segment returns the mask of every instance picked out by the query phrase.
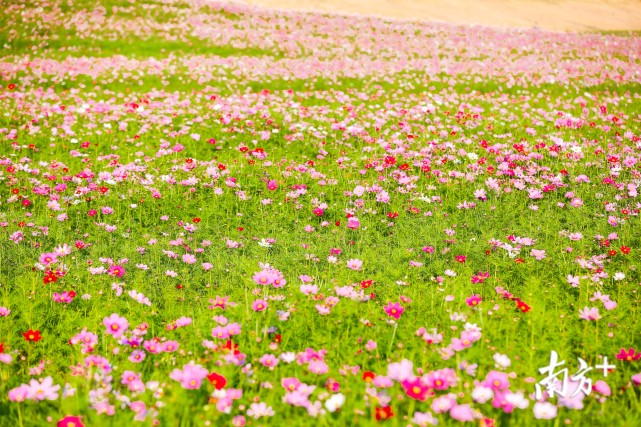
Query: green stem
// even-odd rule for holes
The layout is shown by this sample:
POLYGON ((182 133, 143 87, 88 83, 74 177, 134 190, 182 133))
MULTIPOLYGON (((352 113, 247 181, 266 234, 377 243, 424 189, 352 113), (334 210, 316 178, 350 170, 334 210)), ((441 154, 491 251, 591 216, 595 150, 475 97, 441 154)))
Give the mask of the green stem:
POLYGON ((388 354, 392 353, 391 352, 398 325, 399 324, 395 323, 392 337, 390 341, 389 347, 388 350, 388 354))
POLYGON ((17 406, 18 410, 18 415, 19 427, 24 427, 22 418, 21 409, 21 405, 19 402, 17 406))

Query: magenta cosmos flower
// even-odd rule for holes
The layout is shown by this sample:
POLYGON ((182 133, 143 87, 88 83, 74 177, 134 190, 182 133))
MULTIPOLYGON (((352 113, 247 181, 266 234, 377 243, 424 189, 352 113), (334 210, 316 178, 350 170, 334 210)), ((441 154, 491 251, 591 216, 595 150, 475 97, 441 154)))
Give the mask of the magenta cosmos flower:
POLYGON ((465 300, 466 304, 471 307, 477 306, 482 302, 482 298, 478 295, 474 294, 465 300))
POLYGON ((388 316, 392 317, 397 320, 398 320, 404 311, 404 307, 400 305, 401 304, 397 302, 395 303, 389 303, 386 307, 385 305, 384 310, 388 316))
POLYGON ((109 267, 107 272, 110 276, 115 277, 121 277, 124 275, 125 271, 123 267, 119 265, 113 265, 109 267))
POLYGON ((622 348, 618 354, 616 356, 617 359, 629 362, 634 361, 638 361, 641 357, 641 353, 637 353, 634 348, 629 348, 626 352, 626 350, 622 348))
POLYGON ((128 329, 129 325, 128 321, 124 318, 115 313, 110 316, 103 319, 103 323, 106 328, 106 333, 114 336, 114 338, 120 338, 124 333, 128 329))
POLYGON ((82 421, 81 417, 77 416, 68 415, 63 418, 57 422, 57 427, 85 427, 84 423, 82 421))

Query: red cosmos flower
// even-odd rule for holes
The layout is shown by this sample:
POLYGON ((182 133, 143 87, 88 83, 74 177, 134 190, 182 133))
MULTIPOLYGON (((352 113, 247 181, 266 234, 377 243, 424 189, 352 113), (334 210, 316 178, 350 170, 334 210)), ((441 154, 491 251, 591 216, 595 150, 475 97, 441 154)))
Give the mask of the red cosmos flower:
POLYGON ((383 407, 377 406, 375 410, 375 417, 377 421, 385 420, 393 417, 395 415, 394 414, 390 406, 383 407))
POLYGON ((516 307, 523 312, 527 312, 531 310, 531 308, 530 306, 519 299, 515 299, 514 301, 516 302, 516 307))
POLYGON ((625 246, 621 246, 620 249, 622 253, 627 255, 628 254, 630 253, 631 249, 630 247, 625 246))
POLYGON ((464 255, 457 255, 455 258, 456 261, 460 263, 464 263, 466 260, 466 256, 464 255))
POLYGON ((214 372, 210 373, 212 374, 207 375, 207 379, 212 383, 217 390, 224 388, 227 383, 227 381, 225 377, 214 372))
POLYGON ((364 280, 360 282, 362 283, 360 284, 363 289, 367 289, 368 288, 373 284, 373 280, 369 279, 368 280, 364 280))
POLYGON ((4 347, 4 343, 0 343, 0 353, 4 353, 5 348, 4 347))
POLYGON ((388 218, 393 219, 398 217, 398 213, 394 212, 389 212, 386 214, 388 218))
POLYGON ((40 340, 42 338, 39 330, 34 331, 30 328, 29 330, 23 333, 23 335, 26 341, 31 342, 36 342, 40 340))
POLYGON ((363 377, 362 377, 365 382, 372 382, 373 380, 376 376, 373 372, 369 371, 366 371, 363 373, 363 377))
POLYGON ((31 201, 27 199, 23 199, 22 202, 21 202, 24 207, 27 207, 31 205, 31 201))
POLYGON ((48 272, 47 270, 45 277, 43 278, 43 282, 44 284, 48 284, 53 282, 57 282, 58 277, 54 272, 49 270, 48 272))
POLYGON ((197 218, 193 218, 192 221, 194 223, 198 223, 202 220, 200 218, 196 217, 197 218))
POLYGON ((629 348, 627 351, 623 348, 621 348, 619 353, 616 356, 617 359, 629 362, 634 361, 638 361, 641 357, 641 353, 637 353, 634 348, 629 348))
POLYGON ((616 250, 612 249, 613 250, 608 251, 608 255, 611 256, 616 256, 618 252, 616 250))
POLYGON ((516 257, 515 262, 520 264, 525 262, 525 260, 521 258, 517 258, 516 257))
POLYGON ((16 85, 12 83, 10 84, 6 87, 10 90, 12 90, 16 88, 16 85))
POLYGON ((231 352, 235 355, 239 354, 240 353, 238 349, 238 344, 234 344, 231 340, 227 340, 225 344, 226 345, 221 348, 224 350, 231 352))
POLYGON ((107 187, 103 186, 99 188, 99 192, 103 194, 105 194, 110 190, 107 187))

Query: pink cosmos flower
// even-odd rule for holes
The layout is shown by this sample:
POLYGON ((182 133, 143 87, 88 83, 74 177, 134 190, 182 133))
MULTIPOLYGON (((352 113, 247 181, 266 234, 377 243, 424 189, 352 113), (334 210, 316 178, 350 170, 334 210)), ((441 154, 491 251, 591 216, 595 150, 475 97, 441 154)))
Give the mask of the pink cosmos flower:
POLYGON ((182 370, 175 369, 170 373, 170 378, 181 383, 182 387, 186 389, 200 389, 202 382, 209 374, 208 370, 192 361, 188 364, 184 365, 182 370))
POLYGON ((434 417, 431 413, 427 412, 423 413, 419 412, 415 412, 412 421, 420 427, 426 427, 429 425, 438 425, 438 419, 434 417))
POLYGON ((456 373, 453 369, 447 368, 442 369, 433 371, 429 373, 423 377, 425 384, 430 388, 436 390, 447 390, 448 388, 457 384, 458 380, 456 373))
POLYGON ((129 360, 134 363, 141 363, 146 357, 146 353, 142 350, 140 350, 136 349, 138 350, 133 350, 128 359, 129 360))
POLYGON ((534 417, 538 419, 554 419, 557 415, 557 407, 553 404, 549 402, 536 402, 533 408, 534 417))
POLYGON ((112 315, 103 319, 103 323, 106 328, 106 333, 111 335, 115 338, 120 338, 124 333, 128 329, 129 325, 128 321, 124 318, 115 313, 112 314, 112 315))
POLYGON ((183 262, 187 264, 192 264, 196 263, 197 260, 195 256, 191 254, 184 254, 182 257, 183 262))
POLYGON ((8 397, 10 401, 17 402, 21 402, 25 401, 28 397, 30 388, 27 384, 23 384, 11 390, 8 393, 8 397))
POLYGON ((387 368, 387 376, 391 379, 396 381, 401 382, 410 378, 413 377, 413 363, 406 359, 404 359, 399 362, 394 363, 390 363, 387 368))
POLYGON ((54 385, 52 377, 49 376, 43 379, 38 380, 34 379, 30 380, 27 398, 38 401, 43 400, 56 400, 58 397, 58 390, 60 389, 60 385, 54 385))
POLYGON ((532 249, 530 255, 534 257, 535 257, 536 260, 542 260, 546 258, 546 255, 545 250, 540 250, 532 249))
POLYGON ((601 317, 600 315, 597 307, 594 307, 590 308, 586 306, 581 310, 579 312, 579 318, 581 319, 590 321, 591 320, 595 321, 600 319, 601 317))
POLYGON ((43 253, 39 258, 39 262, 42 264, 47 266, 58 262, 58 254, 54 253, 43 253))
POLYGON ((316 374, 324 374, 328 372, 329 371, 329 367, 328 366, 324 361, 320 360, 314 360, 310 362, 309 361, 308 367, 309 371, 316 374))
POLYGON ((359 228, 360 226, 360 222, 357 218, 353 217, 347 220, 347 228, 355 230, 359 228))
POLYGON ((363 263, 361 260, 357 259, 349 259, 351 260, 347 261, 347 268, 348 268, 355 271, 360 271, 362 268, 363 263))
POLYGON ((449 395, 444 395, 434 399, 431 405, 432 410, 437 413, 444 413, 450 411, 456 404, 456 397, 452 394, 447 394, 449 395))
POLYGON ((267 404, 263 402, 258 403, 252 403, 247 411, 247 415, 255 419, 267 416, 272 416, 275 414, 272 408, 267 406, 267 404))
POLYGON ((481 384, 490 388, 495 391, 500 391, 507 390, 510 384, 506 373, 493 370, 487 373, 486 379, 481 384))
POLYGON ((254 275, 252 278, 257 284, 262 285, 269 285, 273 284, 273 283, 275 276, 271 271, 266 270, 262 270, 254 275))
POLYGON ((260 299, 255 301, 252 303, 252 309, 255 311, 260 312, 258 311, 263 311, 268 307, 268 303, 264 300, 260 299))
POLYGON ((160 346, 160 351, 170 353, 178 350, 180 344, 176 341, 164 341, 160 346))
POLYGON ((470 406, 466 404, 458 405, 452 407, 449 414, 452 418, 458 421, 464 422, 473 421, 475 418, 474 413, 470 406))
POLYGON ((259 361, 262 365, 271 369, 277 365, 278 365, 279 361, 274 355, 270 354, 264 354, 259 360, 259 361))
POLYGON ((294 377, 289 377, 291 378, 282 378, 281 383, 282 386, 289 392, 297 390, 298 388, 301 384, 300 380, 294 377))
POLYGON ((602 380, 597 380, 594 384, 592 388, 595 391, 603 395, 604 396, 611 396, 612 394, 611 388, 609 386, 606 382, 602 380))
POLYGON ((471 276, 471 280, 473 284, 483 283, 484 280, 490 277, 490 276, 489 272, 480 272, 476 274, 471 276))

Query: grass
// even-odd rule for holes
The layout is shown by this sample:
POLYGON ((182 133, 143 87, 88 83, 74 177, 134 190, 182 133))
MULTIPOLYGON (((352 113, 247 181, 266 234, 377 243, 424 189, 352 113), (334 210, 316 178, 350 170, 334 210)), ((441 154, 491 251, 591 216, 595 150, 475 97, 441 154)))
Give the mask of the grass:
MULTIPOLYGON (((457 423, 449 412, 437 413, 431 402, 412 399, 398 380, 387 390, 364 382, 363 371, 385 377, 391 364, 408 359, 427 376, 442 368, 453 369, 458 380, 446 390, 434 390, 438 398, 449 393, 501 427, 576 424, 635 426, 640 424, 638 388, 631 383, 639 363, 616 359, 621 349, 640 348, 638 265, 641 243, 638 233, 638 165, 623 162, 638 155, 640 82, 631 77, 622 82, 589 74, 551 84, 552 70, 539 75, 465 74, 450 69, 431 75, 393 56, 385 56, 402 71, 381 70, 355 78, 341 71, 307 79, 287 77, 287 70, 247 79, 242 69, 243 57, 259 58, 276 68, 287 55, 248 43, 246 48, 213 45, 182 33, 182 41, 168 41, 165 31, 153 31, 140 41, 130 36, 111 39, 102 27, 84 39, 57 21, 38 23, 37 15, 30 21, 3 16, 1 24, 24 31, 4 34, 3 88, 0 94, 0 306, 12 311, 0 320, 0 341, 12 362, 0 364, 0 425, 48 426, 72 413, 91 426, 130 425, 137 414, 131 402, 145 402, 144 424, 187 426, 229 425, 246 416, 247 425, 409 425, 417 412, 431 412, 442 426, 457 423), (554 349, 573 374, 581 357, 593 368, 607 358, 617 368, 606 377, 594 369, 586 377, 608 382, 612 396, 586 395, 581 409, 569 409, 555 398, 556 419, 535 419, 534 385, 554 349), (529 407, 511 411, 473 401, 472 391, 492 370, 509 373, 510 391, 523 393, 529 407), (207 379, 196 390, 187 389, 169 375, 192 361, 227 378, 227 388, 243 390, 227 414, 216 407, 224 398, 207 379), (141 348, 114 338, 102 321, 114 312, 128 320, 130 340, 137 325, 146 325, 144 339, 178 342, 178 352, 146 353, 142 362, 129 357, 141 348), (310 417, 306 408, 285 403, 281 379, 293 377, 315 387, 308 400, 323 405, 340 391, 346 398, 341 410, 310 417), (45 376, 75 391, 52 400, 13 402, 8 392, 45 376), (273 370, 260 363, 263 355, 303 354, 306 348, 326 351, 327 374, 314 374, 307 363, 281 361, 273 370), (247 358, 235 365, 211 330, 224 321, 239 323, 241 331, 232 341, 247 358), (231 58, 233 65, 200 82, 186 60, 205 61, 214 57, 231 58), (282 288, 257 285, 253 279, 262 262, 277 268, 288 283, 282 288), (139 60, 125 67, 78 73, 74 66, 101 58, 117 61, 120 56, 139 60), (481 338, 461 351, 450 350, 470 323, 481 327, 481 338), (98 337, 90 352, 68 342, 85 328, 98 337), (121 382, 125 370, 140 374, 146 391, 133 391, 121 382), (47 268, 40 256, 68 244, 71 252, 47 268), (415 332, 422 327, 443 334, 443 343, 428 344, 415 332), (250 407, 260 401, 271 407, 276 415, 252 419, 250 407), (91 355, 107 358, 111 372, 104 375, 86 359, 91 355), (148 58, 163 59, 166 66, 155 76, 142 66, 148 58), (406 310, 394 323, 383 307, 399 301, 406 310), (318 289, 316 296, 301 293, 302 276, 309 276, 318 289), (41 58, 56 59, 46 68, 12 66, 41 58), (117 278, 91 269, 123 265, 125 274, 117 278), (212 310, 210 299, 226 295, 234 305, 212 310), (581 320, 583 307, 598 307, 600 320, 581 320), (377 422, 376 409, 389 405, 395 416, 377 422), (76 292, 71 303, 54 302, 53 293, 76 292), (593 297, 596 291, 617 302, 612 311, 593 297), (65 270, 55 282, 45 284, 46 270, 65 270), (22 333, 39 329, 42 340, 28 343, 22 333), (128 293, 135 290, 150 299, 151 306, 140 304, 128 293), (496 354, 508 355, 512 365, 497 368, 496 354), (360 228, 348 229, 348 214, 360 219, 360 228), (257 299, 268 301, 265 312, 251 309, 257 299), (351 259, 363 260, 362 271, 347 268, 351 259), (483 298, 478 307, 465 302, 472 294, 483 298), (514 297, 530 306, 529 312, 518 310, 514 297), (481 271, 490 276, 478 284, 471 279, 481 271), (568 284, 568 275, 581 277, 577 288, 568 284), (173 327, 184 316, 193 322, 185 327, 173 327), (248 150, 265 149, 266 160, 248 150), (512 298, 501 296, 495 288, 504 287, 512 298), (477 363, 474 376, 464 368, 477 363), (575 118, 575 128, 560 119, 575 118), (79 363, 84 374, 71 375, 79 363), (533 250, 546 251, 540 261, 533 250)), ((121 1, 106 13, 129 21, 144 16, 160 23, 203 12, 238 25, 258 25, 266 16, 171 3, 171 13, 162 13, 165 3, 121 1)), ((98 3, 85 1, 58 5, 66 15, 93 8, 98 3)), ((274 17, 274 31, 298 28, 297 17, 274 17)), ((12 1, 6 5, 28 11, 53 5, 12 1)), ((300 59, 319 48, 308 39, 300 38, 300 59)), ((461 49, 458 62, 485 60, 461 49)), ((577 49, 565 59, 578 68, 583 58, 577 49)), ((400 28, 398 34, 425 34, 420 28, 400 28)), ((354 21, 352 31, 380 31, 354 21)), ((329 33, 329 47, 348 42, 329 33)), ((634 35, 622 35, 621 43, 636 43, 634 35)), ((519 49, 510 46, 504 53, 518 58, 519 49)), ((619 53, 605 50, 607 57, 622 60, 619 53)))

